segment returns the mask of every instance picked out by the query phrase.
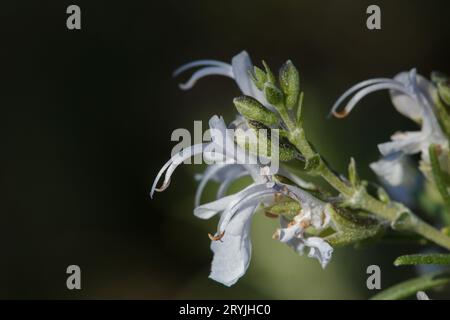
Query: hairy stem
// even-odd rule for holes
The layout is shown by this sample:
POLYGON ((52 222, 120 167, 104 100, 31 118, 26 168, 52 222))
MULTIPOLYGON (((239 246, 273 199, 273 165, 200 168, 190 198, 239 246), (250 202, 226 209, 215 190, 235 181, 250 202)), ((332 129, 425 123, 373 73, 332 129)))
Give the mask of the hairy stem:
MULTIPOLYGON (((338 177, 325 162, 321 158, 320 164, 315 171, 334 188, 352 202, 354 206, 377 215, 382 218, 394 224, 401 215, 407 211, 408 218, 403 225, 404 229, 414 232, 449 250, 450 250, 450 238, 433 227, 420 219, 405 208, 391 203, 385 203, 371 196, 363 190, 359 190, 354 188, 349 184, 338 177)), ((279 112, 290 133, 289 139, 304 156, 307 160, 316 155, 306 139, 304 129, 292 121, 288 113, 281 107, 279 112)))

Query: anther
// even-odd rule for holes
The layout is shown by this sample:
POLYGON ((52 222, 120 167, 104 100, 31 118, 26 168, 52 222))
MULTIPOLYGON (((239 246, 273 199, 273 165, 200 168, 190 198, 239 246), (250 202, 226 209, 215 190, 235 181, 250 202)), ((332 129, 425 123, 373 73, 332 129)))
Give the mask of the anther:
POLYGON ((214 236, 210 233, 208 233, 208 237, 209 237, 211 241, 218 241, 222 239, 225 233, 225 231, 222 231, 219 235, 215 236, 214 236))
POLYGON ((341 119, 347 117, 349 113, 345 110, 344 110, 340 112, 336 111, 332 111, 332 114, 337 118, 341 119))

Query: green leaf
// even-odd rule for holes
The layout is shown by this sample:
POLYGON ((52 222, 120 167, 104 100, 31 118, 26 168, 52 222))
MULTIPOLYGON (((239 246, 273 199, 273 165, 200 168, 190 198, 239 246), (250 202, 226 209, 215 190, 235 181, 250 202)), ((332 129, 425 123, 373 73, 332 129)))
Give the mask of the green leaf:
POLYGON ((410 255, 404 255, 397 258, 394 262, 394 266, 415 265, 429 264, 440 265, 450 265, 450 254, 414 254, 410 255))
POLYGON ((450 272, 446 271, 442 272, 432 273, 416 278, 411 279, 393 286, 377 294, 370 299, 373 300, 394 300, 403 299, 416 294, 418 291, 422 291, 441 286, 448 284, 450 281, 450 272))

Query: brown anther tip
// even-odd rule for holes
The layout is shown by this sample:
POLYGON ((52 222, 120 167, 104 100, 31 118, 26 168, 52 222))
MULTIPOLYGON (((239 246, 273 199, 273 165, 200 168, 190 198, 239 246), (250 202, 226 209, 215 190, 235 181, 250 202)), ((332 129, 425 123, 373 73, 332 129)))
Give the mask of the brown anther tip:
POLYGON ((335 117, 340 119, 344 118, 348 116, 348 112, 344 110, 340 112, 336 111, 332 111, 332 113, 335 117))
POLYGON ((301 229, 305 229, 311 226, 311 223, 308 221, 302 221, 300 224, 300 226, 303 228, 301 229))
POLYGON ((440 144, 436 144, 435 147, 435 148, 437 155, 440 155, 442 151, 442 148, 440 144))
POLYGON ((288 223, 288 227, 290 227, 294 226, 297 222, 296 221, 292 221, 288 223))
POLYGON ((218 241, 222 239, 225 233, 225 231, 222 231, 219 235, 215 236, 214 236, 210 233, 208 233, 208 237, 209 237, 211 241, 218 241))
POLYGON ((155 188, 155 191, 160 192, 161 192, 165 190, 166 190, 170 183, 170 180, 168 180, 168 182, 164 184, 159 188, 155 188))
POLYGON ((281 199, 282 194, 278 192, 274 194, 274 200, 275 202, 279 202, 281 199))
POLYGON ((265 211, 265 216, 269 218, 278 218, 278 215, 274 213, 267 211, 265 211))

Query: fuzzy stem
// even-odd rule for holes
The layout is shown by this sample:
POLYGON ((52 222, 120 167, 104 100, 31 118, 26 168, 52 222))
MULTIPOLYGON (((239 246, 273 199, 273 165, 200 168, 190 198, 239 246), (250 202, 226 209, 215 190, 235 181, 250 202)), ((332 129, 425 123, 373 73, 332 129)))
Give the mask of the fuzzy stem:
MULTIPOLYGON (((385 203, 378 200, 365 192, 360 192, 354 205, 361 209, 375 214, 382 218, 394 223, 405 212, 405 208, 391 204, 393 203, 385 203)), ((424 237, 449 250, 450 250, 450 238, 433 227, 420 219, 409 211, 409 218, 403 227, 424 237)), ((302 127, 292 121, 287 111, 283 108, 278 108, 279 114, 290 132, 289 139, 304 156, 308 159, 312 157, 316 154, 307 141, 304 130, 302 127)), ((352 199, 358 191, 337 176, 322 159, 317 169, 317 173, 333 187, 347 198, 352 199)))

